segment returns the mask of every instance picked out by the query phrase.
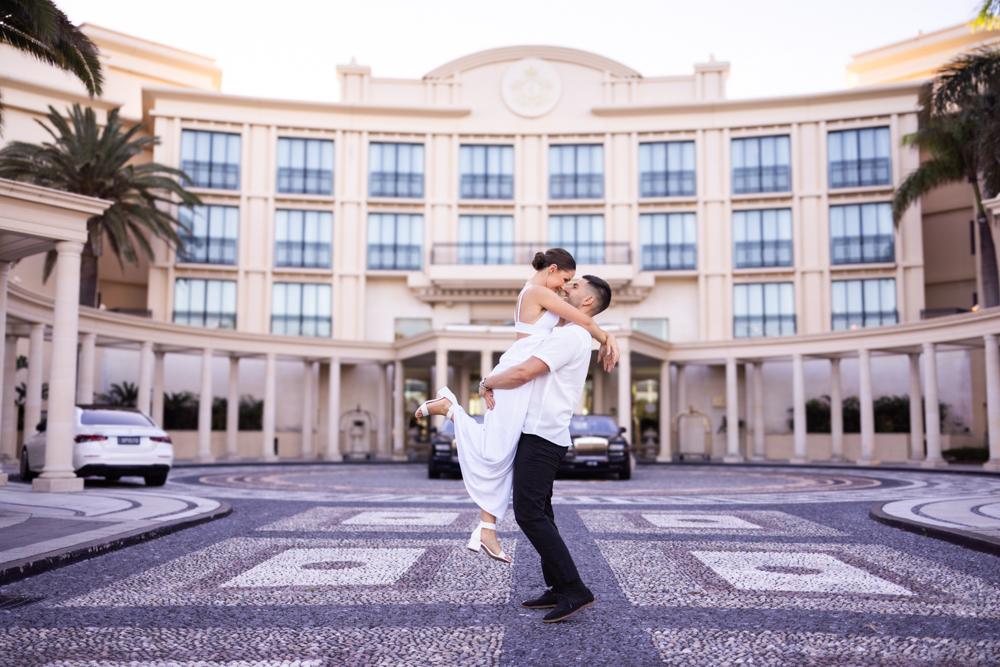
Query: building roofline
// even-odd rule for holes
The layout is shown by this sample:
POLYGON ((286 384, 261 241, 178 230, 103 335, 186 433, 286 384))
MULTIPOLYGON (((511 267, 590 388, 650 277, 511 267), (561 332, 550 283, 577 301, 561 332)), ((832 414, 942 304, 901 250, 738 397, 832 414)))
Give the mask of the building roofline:
POLYGON ((519 45, 486 50, 470 54, 445 63, 424 75, 423 80, 444 79, 462 71, 497 62, 511 61, 532 57, 548 60, 567 62, 605 71, 622 78, 643 78, 639 72, 617 61, 591 52, 565 47, 541 45, 519 45))
POLYGON ((149 40, 94 24, 85 22, 80 25, 80 29, 90 38, 98 37, 115 42, 121 46, 143 51, 161 57, 166 57, 185 64, 198 64, 202 66, 218 69, 215 65, 216 59, 207 56, 149 40))
POLYGON ((852 101, 859 99, 894 96, 918 93, 923 82, 903 82, 843 90, 799 95, 686 103, 671 105, 641 105, 597 106, 592 109, 592 113, 597 116, 610 117, 721 111, 737 111, 784 106, 811 105, 834 102, 852 101))
POLYGON ((451 107, 407 106, 292 100, 234 95, 214 91, 164 86, 143 86, 143 105, 149 115, 158 115, 152 110, 152 102, 160 98, 178 100, 207 101, 234 106, 317 111, 332 113, 381 115, 386 116, 416 116, 450 118, 457 118, 469 115, 472 111, 467 108, 451 107))

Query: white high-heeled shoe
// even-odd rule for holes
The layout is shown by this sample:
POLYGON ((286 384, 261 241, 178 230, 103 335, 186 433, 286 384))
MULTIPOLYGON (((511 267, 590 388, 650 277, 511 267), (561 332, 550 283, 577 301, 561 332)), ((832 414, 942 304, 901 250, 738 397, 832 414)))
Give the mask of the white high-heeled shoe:
POLYGON ((437 402, 444 399, 448 399, 451 403, 451 406, 446 414, 446 418, 451 420, 454 413, 458 407, 458 403, 457 396, 446 386, 440 389, 436 394, 437 398, 426 401, 419 407, 415 413, 415 417, 419 419, 427 416, 431 413, 426 409, 429 404, 437 402))
POLYGON ((482 529, 496 530, 496 524, 481 521, 473 533, 467 546, 469 550, 478 553, 481 547, 485 551, 486 555, 495 560, 508 564, 512 564, 512 559, 501 549, 499 554, 493 553, 489 547, 481 541, 482 529))

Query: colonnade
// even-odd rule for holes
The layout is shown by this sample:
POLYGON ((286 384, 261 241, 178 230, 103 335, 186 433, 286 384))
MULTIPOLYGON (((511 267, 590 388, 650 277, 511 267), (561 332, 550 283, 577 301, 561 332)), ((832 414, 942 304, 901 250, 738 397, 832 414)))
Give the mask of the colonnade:
MULTIPOLYGON (((727 438, 724 462, 760 461, 765 459, 765 443, 763 366, 767 359, 741 359, 730 357, 725 360, 727 438), (747 391, 746 412, 752 424, 751 445, 746 455, 741 451, 738 425, 740 417, 738 366, 745 363, 747 371, 747 391)), ((942 451, 937 365, 938 344, 925 341, 918 350, 906 351, 909 361, 909 416, 910 430, 908 463, 928 467, 946 466, 942 451), (921 380, 921 360, 924 374, 921 380)), ((987 414, 990 454, 985 470, 1000 470, 1000 351, 997 334, 985 334, 982 339, 985 355, 987 414)), ((860 454, 852 463, 863 466, 879 465, 875 450, 875 425, 871 357, 878 350, 862 347, 857 350, 860 418, 860 454)), ((806 354, 792 353, 792 376, 793 454, 789 462, 795 464, 807 464, 807 435, 804 366, 806 354)), ((841 356, 817 355, 811 358, 827 358, 830 364, 831 461, 845 461, 841 376, 841 356)), ((664 413, 670 410, 670 360, 661 362, 660 386, 664 392, 661 401, 660 460, 670 460, 674 455, 674 446, 664 413)), ((685 364, 677 364, 678 405, 682 409, 687 405, 685 364)), ((886 350, 890 355, 897 350, 886 350)))

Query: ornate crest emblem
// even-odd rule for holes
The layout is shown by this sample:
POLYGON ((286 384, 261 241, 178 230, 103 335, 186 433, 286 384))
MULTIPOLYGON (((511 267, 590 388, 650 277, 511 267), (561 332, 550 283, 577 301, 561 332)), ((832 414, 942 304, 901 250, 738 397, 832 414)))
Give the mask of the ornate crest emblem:
POLYGON ((506 73, 501 84, 502 97, 509 108, 516 113, 525 117, 537 117, 546 114, 555 107, 561 94, 561 82, 558 73, 551 64, 536 58, 528 58, 513 64, 506 73))

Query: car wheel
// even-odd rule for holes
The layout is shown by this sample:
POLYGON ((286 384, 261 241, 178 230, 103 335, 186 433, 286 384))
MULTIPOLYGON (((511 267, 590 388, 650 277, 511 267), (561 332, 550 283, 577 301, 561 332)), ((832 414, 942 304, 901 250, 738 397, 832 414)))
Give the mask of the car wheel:
POLYGON ((111 474, 109 475, 105 475, 104 478, 107 482, 119 482, 122 476, 119 474, 111 474))
POLYGON ((428 478, 431 479, 439 479, 440 477, 440 472, 434 469, 429 467, 428 470, 428 478))
POLYGON ((26 447, 22 449, 20 464, 20 479, 25 482, 29 482, 38 476, 31 471, 26 447))
POLYGON ((156 473, 143 476, 144 478, 146 486, 152 486, 154 487, 163 486, 167 480, 168 474, 166 471, 161 473, 156 473))
POLYGON ((628 459, 626 459, 626 463, 624 469, 618 473, 618 480, 627 480, 631 479, 631 461, 628 459))

